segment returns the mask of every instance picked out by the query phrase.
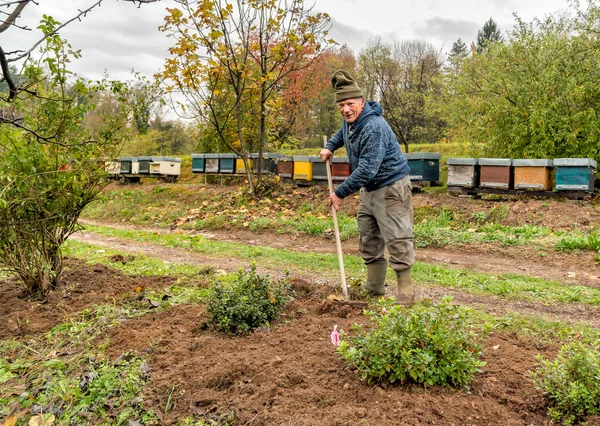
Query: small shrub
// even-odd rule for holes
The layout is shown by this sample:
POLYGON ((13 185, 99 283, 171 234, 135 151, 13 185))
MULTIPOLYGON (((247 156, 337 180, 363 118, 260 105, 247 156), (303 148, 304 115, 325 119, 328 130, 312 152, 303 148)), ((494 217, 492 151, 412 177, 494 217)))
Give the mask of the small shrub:
POLYGON ((531 375, 538 388, 544 392, 550 400, 550 406, 548 413, 553 420, 569 425, 581 420, 586 416, 600 414, 600 354, 598 348, 592 349, 585 346, 579 342, 563 346, 554 361, 545 360, 538 354, 537 358, 539 366, 531 375))
POLYGON ((487 325, 482 334, 478 335, 469 327, 466 310, 456 305, 451 305, 451 297, 446 297, 438 304, 434 304, 431 308, 416 306, 410 310, 403 309, 386 301, 382 302, 382 308, 377 312, 367 312, 375 324, 372 330, 363 333, 355 326, 356 337, 349 337, 344 332, 338 350, 351 367, 368 383, 380 382, 401 383, 413 382, 430 386, 436 385, 458 387, 466 387, 473 377, 486 362, 480 360, 482 353, 482 345, 478 342, 487 332, 487 325))
POLYGON ((256 267, 253 263, 249 272, 240 269, 232 282, 220 281, 213 283, 209 293, 207 311, 210 317, 209 323, 216 327, 219 331, 236 334, 243 334, 259 327, 264 326, 279 315, 285 306, 292 298, 291 285, 284 279, 272 283, 268 276, 261 276, 256 273, 256 267))

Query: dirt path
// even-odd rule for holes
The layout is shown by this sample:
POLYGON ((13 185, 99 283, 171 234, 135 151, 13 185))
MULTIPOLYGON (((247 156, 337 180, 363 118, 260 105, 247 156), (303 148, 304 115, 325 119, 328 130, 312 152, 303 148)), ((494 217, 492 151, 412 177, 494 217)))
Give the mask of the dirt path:
MULTIPOLYGON (((417 250, 417 259, 423 262, 445 264, 451 267, 480 271, 488 273, 511 273, 529 276, 535 276, 558 281, 568 285, 586 285, 592 287, 600 287, 599 271, 593 269, 573 271, 569 266, 578 266, 574 259, 563 259, 552 266, 526 256, 520 258, 515 255, 503 257, 493 253, 438 250, 417 250)), ((548 320, 587 324, 594 327, 600 327, 600 307, 576 304, 550 304, 513 301, 492 296, 481 296, 442 287, 430 287, 422 285, 417 287, 417 297, 438 300, 450 294, 457 303, 476 307, 496 315, 503 315, 511 312, 531 316, 543 317, 548 320)), ((242 264, 236 258, 211 257, 177 248, 139 242, 134 245, 128 240, 103 236, 87 231, 83 231, 72 236, 72 239, 128 253, 139 253, 170 262, 212 267, 230 272, 236 271, 242 264)), ((206 237, 221 241, 228 241, 252 245, 263 245, 298 250, 329 252, 335 252, 335 245, 332 240, 312 237, 297 237, 257 234, 246 232, 212 232, 200 234, 206 237)), ((337 286, 337 284, 321 277, 309 276, 297 276, 315 283, 337 286)), ((358 254, 354 242, 344 242, 344 252, 348 254, 358 254)), ((153 232, 171 232, 167 230, 160 231, 151 228, 153 232)), ((277 275, 278 271, 267 271, 272 275, 277 275)), ((81 223, 93 224, 90 220, 81 223)), ((132 229, 128 226, 123 228, 132 229)))
MULTIPOLYGON (((492 244, 458 248, 446 248, 420 249, 416 250, 416 257, 418 261, 429 263, 444 264, 453 267, 495 274, 507 273, 531 276, 561 282, 568 285, 583 285, 600 289, 600 266, 596 263, 592 254, 584 254, 546 253, 544 257, 535 256, 528 247, 494 247, 492 244)), ((189 235, 201 235, 206 238, 220 241, 303 251, 335 253, 336 247, 334 237, 327 238, 303 235, 299 236, 281 235, 270 233, 257 233, 241 230, 211 231, 209 232, 194 232, 189 235)), ((101 225, 121 229, 138 229, 142 231, 168 233, 173 231, 163 229, 117 224, 111 224, 88 220, 80 220, 80 224, 101 225)), ((342 241, 343 253, 350 255, 358 255, 358 243, 354 240, 342 241)))

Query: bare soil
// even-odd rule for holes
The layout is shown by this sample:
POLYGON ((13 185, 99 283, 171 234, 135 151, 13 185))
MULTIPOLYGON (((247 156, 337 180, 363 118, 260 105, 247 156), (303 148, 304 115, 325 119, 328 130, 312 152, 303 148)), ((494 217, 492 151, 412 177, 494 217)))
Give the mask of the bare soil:
MULTIPOLYGON (((225 416, 235 416, 235 425, 552 425, 546 414, 546 399, 534 386, 527 373, 535 367, 535 355, 554 356, 558 348, 540 346, 512 335, 492 333, 485 344, 485 368, 472 383, 470 391, 410 386, 366 385, 342 361, 329 340, 334 325, 347 330, 354 323, 367 324, 361 309, 327 303, 327 297, 337 285, 318 276, 294 276, 295 299, 287 308, 284 317, 270 328, 242 337, 231 337, 214 333, 203 327, 207 315, 203 306, 179 305, 163 311, 153 311, 142 317, 124 322, 109 330, 109 354, 115 358, 126 352, 147 354, 152 368, 144 393, 144 402, 158 413, 162 424, 167 425, 193 413, 223 423, 225 416), (165 412, 169 397, 172 408, 165 412)), ((94 304, 119 301, 139 285, 149 288, 166 288, 174 282, 172 278, 128 277, 100 265, 90 266, 79 260, 68 259, 64 286, 45 301, 27 300, 14 278, 0 282, 0 318, 4 319, 0 339, 25 339, 44 332, 94 304)), ((481 246, 417 251, 417 260, 497 274, 509 272, 552 279, 567 285, 581 285, 600 288, 600 270, 591 253, 568 254, 550 253, 542 258, 528 253, 527 248, 481 246)), ((600 327, 600 310, 595 307, 573 304, 550 305, 507 301, 492 297, 475 296, 455 290, 420 285, 417 290, 418 297, 437 300, 450 293, 456 303, 470 305, 498 314, 513 312, 600 327)), ((511 202, 509 219, 519 223, 544 223, 555 228, 591 227, 599 221, 598 206, 590 203, 515 200, 511 202)), ((212 258, 178 249, 138 242, 133 248, 129 242, 85 232, 76 234, 73 238, 118 250, 125 257, 141 253, 171 261, 200 265, 231 271, 246 265, 233 258, 212 258)), ((335 252, 335 242, 331 238, 299 236, 295 237, 235 231, 211 232, 203 234, 217 240, 311 251, 335 252)), ((427 203, 432 206, 456 203, 471 212, 492 207, 486 204, 455 198, 434 199, 417 195, 414 204, 427 203)), ((356 240, 343 243, 344 253, 357 254, 356 240)), ((600 425, 600 418, 588 418, 588 425, 600 425)), ((262 271, 274 275, 282 271, 262 271)))

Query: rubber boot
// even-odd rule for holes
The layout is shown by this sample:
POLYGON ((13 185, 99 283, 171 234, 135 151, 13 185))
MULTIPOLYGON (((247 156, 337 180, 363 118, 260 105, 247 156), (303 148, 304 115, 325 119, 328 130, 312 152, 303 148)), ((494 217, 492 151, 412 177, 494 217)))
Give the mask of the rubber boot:
POLYGON ((387 263, 384 259, 384 261, 367 264, 367 281, 364 287, 367 292, 371 295, 377 296, 381 296, 385 295, 385 281, 387 269, 387 263))
POLYGON ((411 275, 411 271, 410 268, 405 270, 396 272, 397 280, 397 289, 396 304, 401 306, 408 307, 412 306, 415 297, 411 275))

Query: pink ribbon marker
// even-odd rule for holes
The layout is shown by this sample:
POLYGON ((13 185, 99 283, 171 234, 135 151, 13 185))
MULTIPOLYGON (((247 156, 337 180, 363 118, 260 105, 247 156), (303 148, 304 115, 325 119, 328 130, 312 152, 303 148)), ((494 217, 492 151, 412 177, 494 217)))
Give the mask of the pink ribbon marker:
POLYGON ((338 331, 337 330, 337 325, 334 325, 333 332, 332 330, 331 337, 331 341, 333 345, 337 347, 339 344, 339 339, 340 335, 338 331))

